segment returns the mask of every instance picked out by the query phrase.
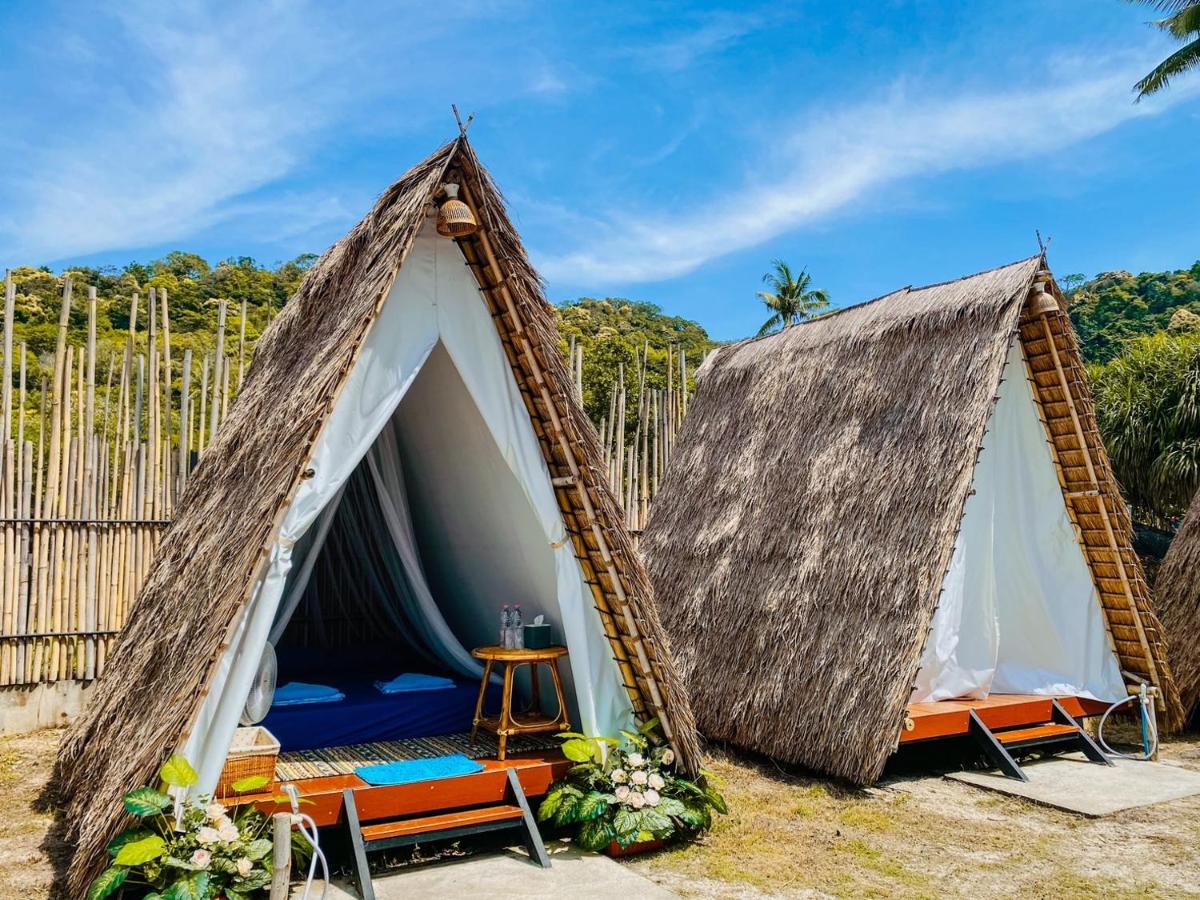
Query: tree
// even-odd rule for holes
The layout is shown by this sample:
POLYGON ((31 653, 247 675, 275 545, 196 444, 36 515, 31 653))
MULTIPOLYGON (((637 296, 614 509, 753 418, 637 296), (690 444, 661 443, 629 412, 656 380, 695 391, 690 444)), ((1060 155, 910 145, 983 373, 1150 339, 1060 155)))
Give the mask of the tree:
POLYGON ((1129 340, 1122 352, 1105 365, 1091 367, 1098 425, 1125 496, 1144 519, 1161 522, 1183 512, 1200 484, 1200 331, 1189 331, 1178 334, 1162 332, 1129 340))
POLYGON ((770 290, 757 292, 757 295, 773 313, 757 334, 761 336, 780 328, 786 329, 808 318, 814 313, 827 308, 830 302, 825 291, 818 289, 809 290, 812 278, 805 269, 795 276, 788 264, 782 260, 777 259, 772 261, 773 271, 763 275, 763 283, 769 286, 770 290))
POLYGON ((1168 86, 1169 80, 1175 76, 1200 65, 1200 0, 1133 0, 1139 3, 1150 6, 1167 13, 1166 17, 1153 23, 1184 43, 1181 47, 1163 61, 1134 86, 1139 100, 1168 86))

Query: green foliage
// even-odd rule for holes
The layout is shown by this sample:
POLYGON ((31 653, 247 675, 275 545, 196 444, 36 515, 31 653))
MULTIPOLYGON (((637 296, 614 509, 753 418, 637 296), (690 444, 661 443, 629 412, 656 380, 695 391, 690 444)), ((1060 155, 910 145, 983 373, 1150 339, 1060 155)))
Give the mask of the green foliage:
POLYGON ((128 875, 128 869, 117 867, 112 867, 103 872, 90 886, 87 896, 87 900, 103 900, 113 894, 125 881, 128 875))
POLYGON ((140 839, 127 842, 119 849, 113 862, 118 866, 131 867, 139 866, 163 856, 166 846, 164 839, 158 835, 152 834, 140 839))
POLYGON ((1183 43, 1179 48, 1159 64, 1135 85, 1139 100, 1167 87, 1171 78, 1200 65, 1200 0, 1135 0, 1140 3, 1169 12, 1168 16, 1153 23, 1157 27, 1183 43))
POLYGON ((678 351, 684 352, 691 384, 691 374, 716 344, 699 324, 682 317, 665 315, 657 305, 620 298, 580 298, 557 307, 561 349, 565 357, 572 337, 583 350, 583 401, 590 418, 596 423, 608 416, 610 395, 623 365, 625 389, 635 400, 626 411, 626 433, 632 435, 636 427, 639 368, 639 354, 647 351, 647 385, 652 390, 666 389, 667 383, 668 348, 672 348, 672 384, 678 385, 679 375, 678 351))
POLYGON ((88 900, 102 900, 128 884, 142 885, 151 892, 144 896, 161 900, 211 900, 220 896, 230 900, 249 900, 267 886, 271 878, 273 844, 268 833, 270 817, 254 805, 229 809, 206 794, 189 799, 186 792, 198 782, 196 772, 186 759, 177 755, 168 760, 159 772, 162 781, 181 791, 184 803, 177 821, 173 798, 150 787, 136 789, 124 797, 124 808, 141 820, 135 827, 115 837, 107 847, 113 864, 90 885, 88 900))
POLYGON ((663 840, 694 834, 711 826, 712 810, 727 812, 723 798, 710 787, 682 778, 674 772, 674 753, 656 733, 657 722, 651 721, 640 727, 637 732, 621 731, 622 739, 586 737, 577 733, 563 733, 565 751, 571 746, 570 760, 580 756, 586 760, 572 767, 565 778, 553 784, 537 810, 539 821, 552 821, 558 827, 575 827, 575 840, 583 850, 601 851, 614 840, 623 848, 640 841, 663 840))
POLYGON ((1172 328, 1178 330, 1187 328, 1188 317, 1180 312, 1200 316, 1200 260, 1189 269, 1134 275, 1127 272, 1104 273, 1089 281, 1082 281, 1082 276, 1068 276, 1062 283, 1068 295, 1072 320, 1079 335, 1084 356, 1088 362, 1106 362, 1119 354, 1128 340, 1172 328))
POLYGON ((1161 332, 1130 341, 1121 353, 1107 363, 1090 369, 1099 427, 1116 474, 1126 496, 1140 519, 1157 523, 1183 513, 1200 484, 1200 330, 1173 334, 1161 332))
POLYGON ((125 795, 123 800, 126 810, 132 815, 142 818, 154 815, 171 806, 173 802, 170 797, 152 788, 140 788, 125 795))
POLYGON ((87 287, 97 289, 97 376, 103 385, 114 361, 120 367, 128 336, 131 297, 140 293, 136 348, 145 352, 148 322, 148 294, 150 287, 167 290, 173 351, 177 368, 183 350, 193 349, 198 374, 201 356, 214 350, 219 299, 228 300, 227 329, 235 350, 240 329, 241 301, 247 301, 246 334, 249 353, 262 332, 297 288, 316 256, 305 255, 272 268, 260 266, 249 258, 229 259, 214 266, 196 255, 176 251, 149 263, 130 263, 121 269, 77 267, 58 273, 22 266, 11 270, 15 287, 13 385, 17 384, 20 369, 19 344, 25 341, 28 393, 27 414, 36 415, 40 398, 40 381, 53 376, 52 357, 54 352, 65 276, 70 274, 73 286, 72 305, 68 321, 68 342, 79 347, 87 341, 87 287))
POLYGON ((165 762, 160 771, 160 778, 167 785, 178 788, 188 788, 196 784, 198 780, 198 774, 183 755, 175 754, 165 762))
POLYGON ((250 793, 259 790, 271 782, 269 777, 260 775, 246 777, 234 782, 231 786, 234 792, 239 794, 250 793))
POLYGON ((810 289, 811 277, 805 269, 795 274, 784 260, 777 259, 772 261, 772 271, 764 275, 762 280, 770 290, 757 292, 757 296, 772 313, 757 334, 761 336, 776 330, 788 328, 828 308, 830 301, 826 291, 818 289, 810 289))

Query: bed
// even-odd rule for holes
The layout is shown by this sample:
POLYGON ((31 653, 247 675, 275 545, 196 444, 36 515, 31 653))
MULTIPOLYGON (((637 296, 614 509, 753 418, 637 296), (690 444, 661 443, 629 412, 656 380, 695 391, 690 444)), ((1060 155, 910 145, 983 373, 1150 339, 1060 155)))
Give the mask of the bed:
MULTIPOLYGON (((279 682, 302 681, 334 686, 346 695, 342 701, 272 708, 261 724, 278 739, 284 752, 460 733, 471 730, 479 682, 455 677, 455 687, 414 691, 385 695, 373 685, 376 680, 389 679, 398 674, 394 663, 383 663, 368 651, 346 658, 326 655, 291 661, 281 654, 279 682)), ((488 706, 494 709, 499 701, 499 686, 493 684, 488 687, 488 706)))

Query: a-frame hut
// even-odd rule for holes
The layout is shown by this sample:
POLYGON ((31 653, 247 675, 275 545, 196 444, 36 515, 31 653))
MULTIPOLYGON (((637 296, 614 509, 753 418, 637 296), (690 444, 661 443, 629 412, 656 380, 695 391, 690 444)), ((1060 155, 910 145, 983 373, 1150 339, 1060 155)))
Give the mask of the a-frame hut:
POLYGON ((1155 585, 1156 606, 1170 644, 1170 659, 1185 715, 1193 721, 1200 709, 1200 493, 1198 493, 1173 540, 1158 573, 1155 585))
POLYGON ((768 336, 720 349, 705 367, 641 544, 674 653, 704 735, 859 782, 873 782, 900 743, 967 731, 972 712, 994 726, 1050 722, 1055 697, 1073 718, 1101 711, 1140 678, 1161 689, 1166 721, 1178 722, 1179 706, 1160 629, 1131 540, 1131 524, 1097 432, 1085 372, 1063 298, 1039 256, 949 283, 901 290, 768 336))
POLYGON ((371 728, 398 720, 401 736, 425 734, 470 730, 480 680, 471 647, 497 643, 501 603, 522 603, 528 620, 544 612, 570 655, 561 663, 573 725, 599 735, 656 717, 685 769, 695 771, 700 759, 691 711, 666 647, 649 583, 606 480, 597 435, 577 401, 559 349, 554 313, 491 179, 463 136, 439 150, 391 186, 363 220, 320 259, 260 341, 243 391, 191 479, 105 675, 62 747, 58 766, 68 828, 78 847, 69 872, 69 894, 78 897, 105 859, 105 844, 122 824, 121 795, 148 781, 167 755, 182 750, 199 770, 201 791, 214 788, 267 643, 278 643, 279 681, 324 681, 361 705, 346 715, 338 703, 315 705, 297 733, 358 742, 381 740, 371 728), (411 671, 446 675, 460 690, 442 690, 431 704, 360 694, 338 682, 339 671, 381 657, 377 678, 411 671), (445 238, 435 226, 439 208, 454 194, 453 184, 479 227, 471 234, 445 238), (390 700, 406 704, 398 714, 380 705, 390 700))

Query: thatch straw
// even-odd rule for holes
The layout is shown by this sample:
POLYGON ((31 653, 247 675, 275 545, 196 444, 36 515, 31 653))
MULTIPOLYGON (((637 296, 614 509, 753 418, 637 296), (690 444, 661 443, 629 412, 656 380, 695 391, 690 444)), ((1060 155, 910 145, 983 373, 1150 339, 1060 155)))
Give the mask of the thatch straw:
MULTIPOLYGON (((1024 303, 1042 262, 1040 256, 950 283, 900 291, 775 334, 723 349, 707 362, 641 544, 669 636, 704 735, 859 782, 874 781, 893 751, 951 555, 1011 339, 1017 335, 1024 303)), ((1066 314, 1054 316, 1064 354, 1072 336, 1066 314)), ((1131 649, 1121 662, 1144 671, 1149 664, 1131 649)))
MULTIPOLYGON (((241 393, 189 481, 125 630, 88 706, 61 747, 58 774, 69 838, 78 844, 68 875, 68 895, 83 896, 87 883, 104 864, 106 843, 123 824, 122 793, 147 782, 166 756, 177 749, 198 712, 231 628, 236 624, 330 409, 429 209, 432 198, 450 172, 477 201, 482 231, 460 244, 470 261, 487 240, 500 261, 495 267, 473 266, 482 283, 497 285, 514 307, 507 316, 496 312, 497 325, 512 360, 514 343, 525 349, 520 369, 513 362, 553 476, 566 464, 552 445, 556 421, 578 456, 570 461, 580 472, 580 492, 586 491, 596 511, 596 525, 620 575, 618 582, 594 572, 594 595, 615 608, 620 594, 629 619, 610 616, 606 622, 617 659, 646 659, 626 680, 641 713, 662 713, 672 728, 676 746, 689 765, 698 763, 698 748, 688 703, 665 653, 645 573, 633 553, 615 500, 606 486, 596 435, 573 397, 570 378, 558 354, 553 315, 496 190, 464 139, 448 144, 405 175, 385 193, 365 219, 323 256, 261 339, 241 393), (552 402, 530 397, 526 367, 537 364, 552 402)), ((587 573, 596 558, 579 521, 584 515, 566 489, 558 489, 559 500, 576 514, 564 515, 587 573)))
POLYGON ((1186 716, 1195 717, 1200 706, 1200 493, 1198 493, 1170 547, 1157 576, 1155 587, 1157 608, 1170 644, 1170 660, 1186 716))

